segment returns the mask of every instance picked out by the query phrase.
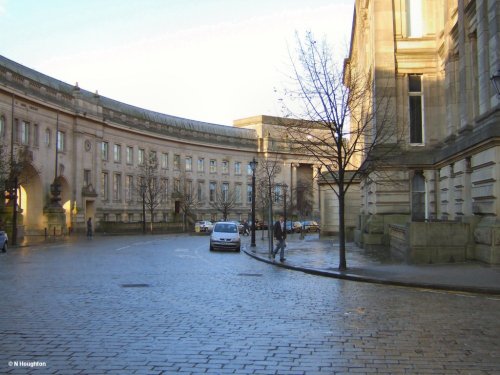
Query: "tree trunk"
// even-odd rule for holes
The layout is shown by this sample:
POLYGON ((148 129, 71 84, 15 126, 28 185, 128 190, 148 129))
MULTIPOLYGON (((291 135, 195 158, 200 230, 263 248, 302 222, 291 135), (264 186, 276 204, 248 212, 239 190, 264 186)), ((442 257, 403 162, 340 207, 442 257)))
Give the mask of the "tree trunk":
POLYGON ((339 263, 338 270, 342 271, 347 269, 346 258, 346 251, 345 228, 345 192, 341 191, 340 190, 338 200, 339 198, 339 263))

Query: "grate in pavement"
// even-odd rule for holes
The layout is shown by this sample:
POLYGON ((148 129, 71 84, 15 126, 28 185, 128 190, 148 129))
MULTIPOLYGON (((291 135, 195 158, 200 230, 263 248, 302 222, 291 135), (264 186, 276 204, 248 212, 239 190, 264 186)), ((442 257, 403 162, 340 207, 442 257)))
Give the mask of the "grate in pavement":
POLYGON ((149 284, 122 284, 122 287, 125 288, 143 288, 148 287, 151 285, 149 284))
POLYGON ((254 277, 258 277, 262 276, 262 274, 254 273, 239 273, 238 276, 243 276, 254 277))

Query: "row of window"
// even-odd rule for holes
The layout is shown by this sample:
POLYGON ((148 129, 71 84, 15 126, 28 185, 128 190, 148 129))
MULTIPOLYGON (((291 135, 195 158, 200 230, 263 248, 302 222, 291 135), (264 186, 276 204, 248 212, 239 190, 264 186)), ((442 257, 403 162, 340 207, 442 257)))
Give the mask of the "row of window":
MULTIPOLYGON (((40 134, 39 125, 36 123, 32 124, 29 122, 23 120, 15 119, 14 126, 14 140, 15 142, 25 146, 31 146, 38 147, 40 142, 40 134)), ((61 152, 65 152, 65 147, 66 141, 65 136, 65 132, 58 130, 56 136, 56 140, 57 150, 61 152)), ((46 127, 44 135, 44 140, 45 146, 50 147, 52 140, 52 130, 46 127)), ((5 136, 6 130, 6 122, 4 116, 0 116, 0 137, 5 136)))
MULTIPOLYGON (((199 202, 203 202, 205 198, 205 181, 196 181, 196 189, 193 181, 189 180, 185 181, 185 186, 180 186, 184 183, 179 179, 174 179, 173 186, 173 192, 183 192, 188 195, 193 194, 199 202)), ((229 182, 222 182, 220 186, 223 201, 228 201, 230 194, 234 194, 234 203, 242 203, 242 184, 234 184, 234 188, 231 192, 229 182)), ((134 182, 135 179, 133 175, 126 175, 125 180, 124 199, 129 202, 133 200, 135 195, 139 202, 141 198, 134 182)), ((120 201, 123 199, 122 195, 123 191, 122 186, 122 174, 115 172, 112 176, 112 197, 113 201, 120 201)), ((101 173, 101 199, 107 202, 110 198, 110 173, 105 171, 101 173)), ((161 178, 159 182, 161 185, 159 198, 162 203, 168 201, 169 187, 169 178, 161 178)), ((209 201, 212 202, 216 201, 217 187, 218 182, 210 181, 208 185, 209 189, 209 201)), ((87 187, 91 184, 91 170, 84 170, 84 186, 87 187)), ((247 203, 251 203, 252 197, 252 186, 248 183, 246 198, 247 203)), ((141 187, 142 183, 139 177, 136 184, 141 187)))
MULTIPOLYGON (((119 144, 113 144, 113 161, 116 163, 122 163, 122 146, 119 144)), ((134 164, 134 146, 126 146, 125 151, 125 161, 129 166, 134 164)), ((110 146, 108 142, 101 142, 101 161, 109 161, 110 146)), ((169 153, 162 152, 160 155, 159 164, 162 169, 169 169, 169 153)), ((184 157, 184 171, 189 172, 194 171, 193 160, 191 156, 184 157)), ((182 167, 181 162, 181 155, 177 154, 174 154, 173 159, 173 167, 175 171, 180 171, 182 167)), ((144 164, 146 157, 146 151, 142 148, 138 148, 137 161, 138 165, 144 164)), ((205 158, 197 158, 196 171, 203 173, 205 172, 205 166, 206 162, 205 158)), ((218 161, 215 159, 209 159, 209 173, 218 173, 218 161)), ((230 162, 224 159, 221 163, 221 170, 222 174, 230 174, 230 162)), ((242 175, 242 163, 238 161, 234 162, 233 169, 235 175, 242 175)), ((249 164, 247 167, 247 174, 251 175, 252 171, 249 164)), ((154 158, 159 157, 155 151, 151 151, 154 158)))

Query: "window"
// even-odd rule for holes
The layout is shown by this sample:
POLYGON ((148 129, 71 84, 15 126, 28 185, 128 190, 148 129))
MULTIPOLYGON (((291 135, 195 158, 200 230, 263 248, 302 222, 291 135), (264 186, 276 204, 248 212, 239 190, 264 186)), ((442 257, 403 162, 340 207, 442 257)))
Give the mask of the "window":
POLYGON ((229 198, 229 183, 223 183, 222 186, 222 200, 223 202, 227 202, 229 198))
POLYGON ((180 181, 179 179, 175 179, 174 182, 174 191, 175 193, 179 193, 180 191, 180 181))
POLYGON ((109 176, 107 172, 102 172, 101 175, 101 197, 103 201, 107 201, 109 198, 109 176))
POLYGON ((241 175, 241 162, 235 162, 234 167, 234 171, 235 175, 241 175))
POLYGON ((125 185, 125 195, 126 201, 132 201, 133 193, 133 177, 132 175, 128 175, 126 176, 125 185))
POLYGON ((253 175, 252 168, 250 163, 248 163, 247 166, 247 175, 251 176, 253 175))
POLYGON ((132 213, 128 213, 128 222, 133 222, 134 220, 134 214, 132 213))
POLYGON ((161 158, 161 168, 164 169, 168 169, 168 153, 162 153, 161 158))
POLYGON ((128 165, 132 165, 133 163, 133 147, 129 146, 127 146, 126 151, 126 162, 128 165))
POLYGON ((248 184, 250 185, 247 185, 247 203, 252 203, 252 185, 248 184))
POLYGON ((176 170, 176 171, 180 170, 180 155, 176 154, 174 156, 174 170, 176 170))
POLYGON ((117 222, 121 222, 122 218, 122 215, 120 213, 116 213, 118 214, 115 214, 115 221, 117 222))
POLYGON ((102 161, 106 161, 108 160, 109 150, 109 146, 108 142, 102 142, 101 145, 101 159, 102 161))
POLYGON ((422 0, 407 0, 407 17, 408 37, 422 37, 423 33, 423 13, 422 0))
POLYGON ((186 157, 185 162, 185 170, 189 172, 192 171, 192 158, 190 157, 186 157))
POLYGON ((114 162, 120 163, 121 161, 121 145, 115 144, 114 147, 114 162))
POLYGON ((410 144, 423 144, 423 104, 422 75, 418 75, 414 74, 408 76, 409 92, 409 115, 410 137, 410 144))
POLYGON ((164 178, 162 178, 161 181, 161 194, 160 196, 161 202, 166 202, 168 198, 168 179, 164 178))
POLYGON ((275 185, 274 188, 274 202, 276 203, 280 203, 282 198, 282 187, 279 185, 275 185))
MULTIPOLYGON (((39 146, 39 128, 38 124, 34 124, 33 131, 33 145, 35 146, 39 146)), ((0 130, 0 134, 1 136, 1 132, 0 130)))
POLYGON ((83 185, 86 189, 90 184, 91 186, 91 171, 87 169, 85 169, 83 178, 84 180, 83 185))
POLYGON ((202 202, 204 198, 203 189, 204 191, 204 182, 200 181, 199 180, 197 187, 197 198, 198 202, 202 202))
POLYGON ((5 122, 5 118, 4 116, 0 116, 0 135, 1 137, 5 136, 5 130, 6 126, 5 122))
POLYGON ((242 201, 242 188, 241 184, 236 184, 235 187, 235 203, 241 203, 242 201))
POLYGON ((65 150, 65 133, 61 131, 58 131, 57 133, 57 137, 56 141, 57 145, 57 150, 61 152, 64 152, 65 150))
POLYGON ((198 172, 202 172, 203 174, 204 170, 204 166, 205 164, 204 162, 204 158, 199 158, 198 161, 197 166, 197 170, 198 172))
POLYGON ((145 161, 145 150, 143 149, 139 149, 138 152, 138 163, 139 165, 143 165, 145 161))
POLYGON ((51 131, 48 127, 45 131, 45 145, 48 147, 50 147, 51 139, 51 131))
POLYGON ((225 174, 229 174, 229 161, 225 160, 223 160, 222 163, 222 173, 225 174))
POLYGON ((193 185, 192 180, 187 180, 186 183, 186 187, 184 192, 186 196, 186 198, 188 202, 191 201, 193 193, 193 185))
POLYGON ((216 187, 216 182, 210 182, 209 185, 209 198, 210 202, 214 202, 215 201, 216 187))
POLYGON ((117 173, 113 175, 113 200, 118 201, 122 200, 121 199, 121 174, 120 174, 117 173))
POLYGON ((211 160, 210 161, 210 173, 217 173, 217 161, 213 159, 211 160))
POLYGON ((30 128, 30 124, 28 122, 22 121, 21 125, 21 129, 20 140, 23 145, 29 145, 30 128))
POLYGON ((424 221, 426 216, 425 207, 426 195, 425 182, 425 178, 422 171, 416 171, 412 179, 412 221, 424 221))

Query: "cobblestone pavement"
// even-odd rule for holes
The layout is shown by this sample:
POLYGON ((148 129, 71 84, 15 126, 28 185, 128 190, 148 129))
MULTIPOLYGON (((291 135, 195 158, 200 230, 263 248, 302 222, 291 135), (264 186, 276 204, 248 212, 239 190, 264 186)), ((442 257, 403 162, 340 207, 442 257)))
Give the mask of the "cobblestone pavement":
POLYGON ((362 283, 319 277, 275 267, 238 253, 209 253, 207 236, 132 236, 128 237, 109 237, 16 249, 0 256, 0 374, 327 374, 340 373, 433 374, 498 374, 500 370, 500 298, 484 295, 439 292, 362 283))

